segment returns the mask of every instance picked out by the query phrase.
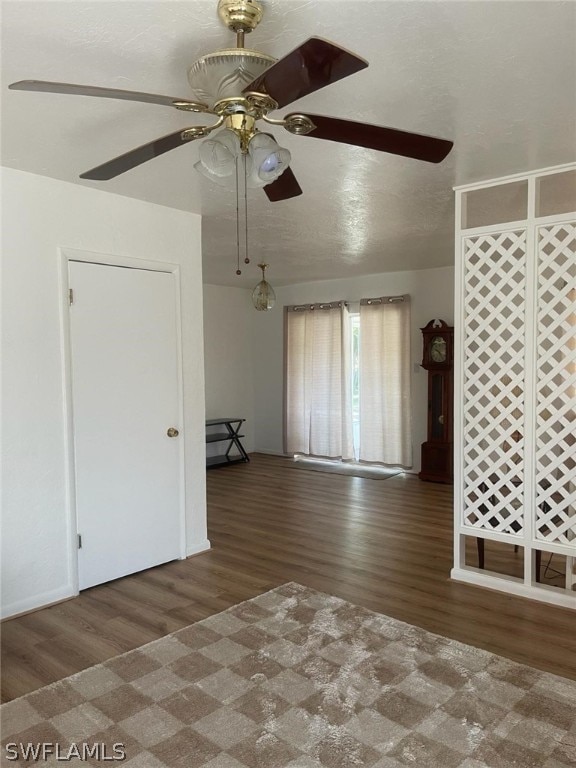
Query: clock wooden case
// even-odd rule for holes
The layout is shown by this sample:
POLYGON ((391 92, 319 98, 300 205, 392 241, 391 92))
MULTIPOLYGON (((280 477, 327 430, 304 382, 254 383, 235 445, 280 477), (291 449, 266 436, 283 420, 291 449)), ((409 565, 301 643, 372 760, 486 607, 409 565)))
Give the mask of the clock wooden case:
POLYGON ((428 371, 428 413, 427 440, 421 445, 421 470, 419 474, 420 479, 434 482, 453 483, 453 329, 444 320, 432 320, 421 330, 423 335, 423 352, 422 367, 428 371))

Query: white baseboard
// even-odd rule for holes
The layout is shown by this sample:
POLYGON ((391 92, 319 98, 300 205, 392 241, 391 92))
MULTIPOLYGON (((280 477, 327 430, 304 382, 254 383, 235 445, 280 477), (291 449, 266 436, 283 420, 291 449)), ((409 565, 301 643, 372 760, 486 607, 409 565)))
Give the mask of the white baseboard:
POLYGON ((201 553, 207 551, 211 549, 211 545, 210 540, 206 539, 198 543, 187 548, 186 557, 190 557, 201 553))
POLYGON ((10 603, 1 605, 0 618, 3 620, 34 611, 56 603, 62 602, 78 595, 69 584, 64 587, 10 603))
POLYGON ((255 448, 253 452, 254 453, 259 453, 263 454, 268 455, 278 456, 286 458, 286 457, 291 458, 291 456, 292 455, 281 452, 265 449, 255 448))
MULTIPOLYGON (((59 589, 33 596, 25 599, 2 605, 0 609, 0 620, 8 619, 59 603, 78 596, 79 592, 75 591, 70 584, 59 589)), ((210 540, 206 539, 187 549, 186 557, 196 555, 211 549, 211 545, 210 540)))
POLYGON ((560 591, 548 585, 528 585, 517 579, 495 574, 491 575, 478 569, 453 568, 450 575, 453 580, 497 591, 547 603, 558 606, 576 609, 576 595, 569 591, 560 591))

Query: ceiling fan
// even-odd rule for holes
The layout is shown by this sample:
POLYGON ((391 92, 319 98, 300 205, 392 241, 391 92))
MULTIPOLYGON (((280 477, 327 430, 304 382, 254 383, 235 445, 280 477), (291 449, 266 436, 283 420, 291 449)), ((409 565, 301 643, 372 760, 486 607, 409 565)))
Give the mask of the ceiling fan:
POLYGON ((301 195, 302 191, 289 165, 291 153, 280 148, 270 134, 262 133, 257 126, 260 121, 273 126, 282 126, 292 134, 334 141, 434 163, 442 162, 454 144, 447 140, 390 128, 315 114, 290 113, 280 120, 269 117, 269 113, 367 67, 366 61, 335 44, 314 36, 279 60, 267 55, 244 47, 245 35, 255 29, 262 19, 263 9, 259 0, 219 0, 218 13, 224 24, 236 34, 237 48, 221 50, 201 57, 190 68, 188 75, 193 94, 192 100, 140 92, 46 81, 25 80, 10 84, 9 89, 111 98, 168 106, 179 110, 210 115, 215 118, 212 124, 192 127, 169 134, 132 150, 81 174, 81 179, 108 180, 190 141, 207 137, 217 129, 224 127, 213 139, 202 142, 198 170, 218 182, 234 173, 232 165, 236 157, 249 158, 254 170, 250 177, 256 186, 262 186, 269 199, 274 202, 301 195))

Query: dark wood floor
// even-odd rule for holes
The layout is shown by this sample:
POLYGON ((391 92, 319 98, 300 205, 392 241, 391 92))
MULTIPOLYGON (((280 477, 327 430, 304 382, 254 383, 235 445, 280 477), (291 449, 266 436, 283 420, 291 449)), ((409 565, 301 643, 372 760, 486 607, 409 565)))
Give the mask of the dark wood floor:
MULTIPOLYGON (((382 481, 295 469, 289 460, 255 454, 250 462, 208 472, 209 533, 212 551, 85 591, 77 598, 2 624, 2 697, 6 701, 159 637, 283 583, 293 580, 433 631, 576 680, 576 612, 453 582, 449 580, 452 552, 452 488, 424 482, 404 474, 382 481)), ((486 553, 506 569, 515 567, 511 547, 486 553)))

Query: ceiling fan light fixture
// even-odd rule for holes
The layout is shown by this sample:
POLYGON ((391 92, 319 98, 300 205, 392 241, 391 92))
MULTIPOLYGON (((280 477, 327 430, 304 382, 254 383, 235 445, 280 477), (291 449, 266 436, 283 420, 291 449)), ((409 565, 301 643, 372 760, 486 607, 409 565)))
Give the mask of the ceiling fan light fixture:
POLYGON ((232 189, 233 185, 233 175, 222 176, 214 173, 202 163, 198 160, 193 166, 195 170, 211 182, 221 187, 232 189))
POLYGON ((200 161, 200 172, 208 178, 212 179, 215 177, 225 178, 233 175, 235 171, 235 164, 236 158, 241 152, 240 140, 234 131, 227 129, 223 129, 210 138, 202 142, 199 153, 200 161))
POLYGON ((289 167, 291 160, 291 155, 288 150, 279 146, 274 137, 269 134, 258 132, 251 140, 249 146, 249 154, 252 159, 254 165, 255 173, 261 184, 265 185, 274 181, 289 167))

